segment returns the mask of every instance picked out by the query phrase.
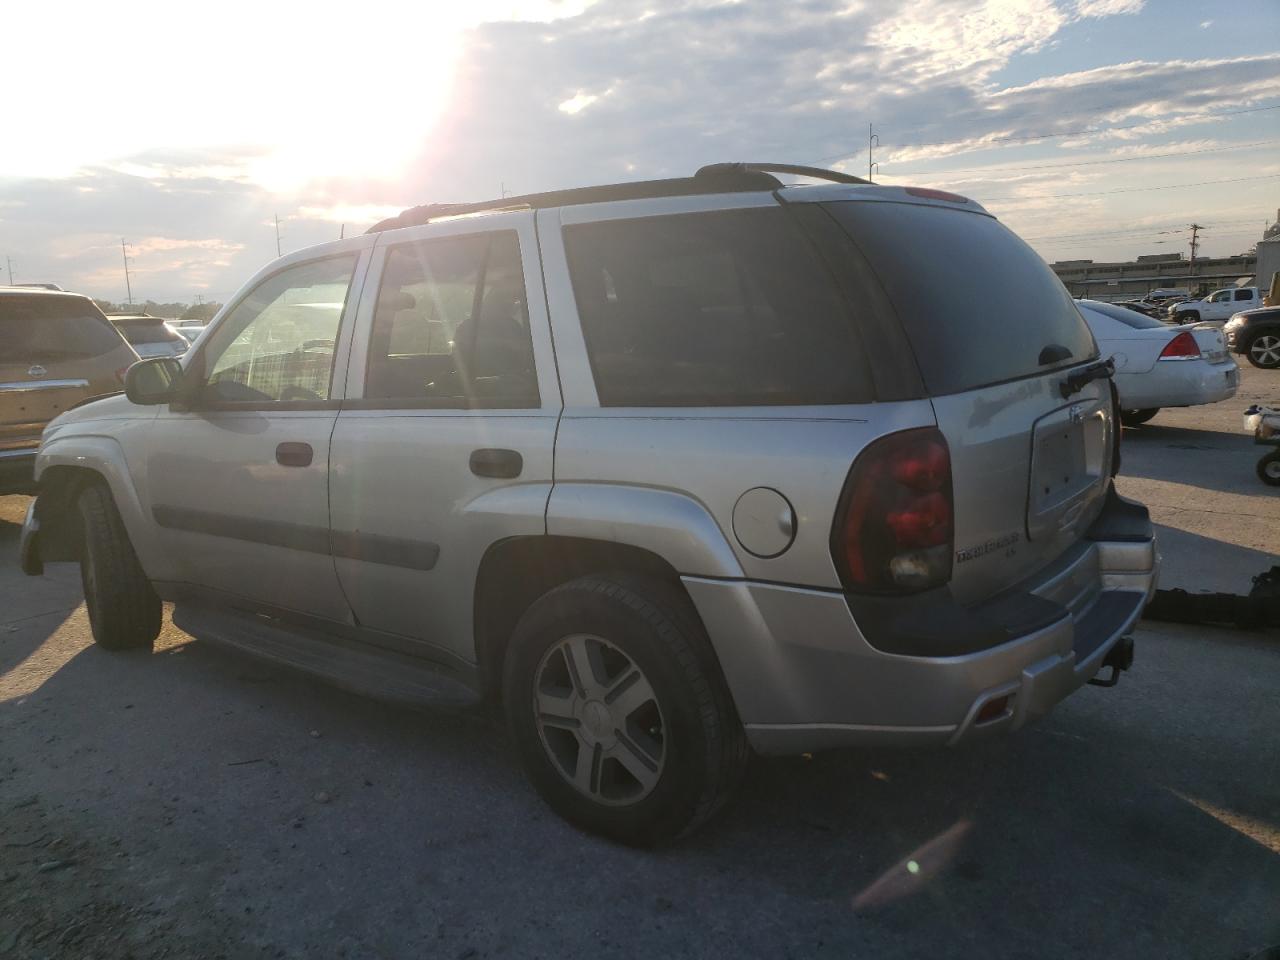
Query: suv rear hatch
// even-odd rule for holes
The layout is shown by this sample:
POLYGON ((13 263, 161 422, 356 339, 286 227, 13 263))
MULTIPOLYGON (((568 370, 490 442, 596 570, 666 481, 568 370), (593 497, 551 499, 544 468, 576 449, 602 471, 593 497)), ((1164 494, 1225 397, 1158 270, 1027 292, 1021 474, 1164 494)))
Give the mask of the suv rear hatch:
POLYGON ((823 204, 865 256, 892 305, 913 352, 951 456, 954 511, 954 551, 950 584, 952 596, 964 603, 978 602, 1031 577, 1077 544, 1101 508, 1110 476, 1112 430, 1110 388, 1106 378, 1067 383, 1099 358, 1092 335, 1061 282, 1033 250, 994 218, 965 203, 914 203, 867 199, 823 204))
POLYGON ((103 314, 85 297, 50 294, 10 295, 0 295, 0 452, 37 447, 44 425, 60 413, 88 398, 120 391, 122 372, 138 358, 103 314))

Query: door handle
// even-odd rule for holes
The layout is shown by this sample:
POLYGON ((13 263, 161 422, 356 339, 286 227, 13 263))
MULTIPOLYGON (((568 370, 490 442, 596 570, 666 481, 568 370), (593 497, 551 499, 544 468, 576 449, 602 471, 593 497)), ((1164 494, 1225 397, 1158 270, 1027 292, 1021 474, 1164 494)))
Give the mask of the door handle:
POLYGON ((470 456, 470 469, 475 476, 508 479, 516 478, 522 473, 523 463, 521 454, 514 450, 494 448, 481 448, 473 451, 470 456))
POLYGON ((313 461, 314 451, 310 444, 303 442, 281 442, 276 449, 276 460, 281 466, 300 467, 310 466, 313 461))

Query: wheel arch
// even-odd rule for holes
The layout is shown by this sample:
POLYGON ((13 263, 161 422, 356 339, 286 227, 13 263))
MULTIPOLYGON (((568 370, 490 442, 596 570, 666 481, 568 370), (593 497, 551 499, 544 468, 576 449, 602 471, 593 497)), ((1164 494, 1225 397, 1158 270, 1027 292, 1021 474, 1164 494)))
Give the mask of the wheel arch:
POLYGON ((43 445, 37 458, 36 477, 38 487, 37 516, 41 523, 40 552, 42 560, 78 560, 79 527, 75 509, 77 496, 89 483, 101 483, 110 491, 135 552, 148 575, 155 579, 162 557, 148 513, 136 488, 120 444, 113 437, 74 435, 54 438, 43 445))
POLYGON ((479 564, 474 595, 474 620, 475 644, 482 694, 494 704, 501 700, 502 671, 509 641, 520 616, 542 595, 562 584, 590 574, 624 574, 655 580, 674 588, 688 603, 692 616, 699 615, 675 567, 668 560, 652 550, 626 543, 588 538, 554 535, 536 535, 503 539, 490 546, 479 564))

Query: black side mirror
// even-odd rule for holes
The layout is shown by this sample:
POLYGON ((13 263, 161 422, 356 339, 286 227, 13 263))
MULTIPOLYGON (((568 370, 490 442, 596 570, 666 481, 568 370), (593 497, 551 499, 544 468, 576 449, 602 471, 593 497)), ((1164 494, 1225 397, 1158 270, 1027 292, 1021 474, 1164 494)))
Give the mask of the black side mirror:
POLYGON ((156 405, 170 402, 176 398, 183 371, 181 363, 174 357, 158 357, 138 361, 128 368, 125 378, 125 394, 131 402, 141 405, 156 405))

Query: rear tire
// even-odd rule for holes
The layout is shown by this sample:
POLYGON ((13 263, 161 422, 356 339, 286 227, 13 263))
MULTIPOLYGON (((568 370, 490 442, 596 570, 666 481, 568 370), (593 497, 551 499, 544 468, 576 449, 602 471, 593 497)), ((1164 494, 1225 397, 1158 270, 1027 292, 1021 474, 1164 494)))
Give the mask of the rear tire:
POLYGON ((654 846, 692 832, 721 808, 735 791, 749 757, 745 736, 709 641, 686 596, 660 581, 623 576, 586 576, 553 589, 531 605, 516 627, 505 662, 503 692, 507 722, 525 770, 544 800, 562 817, 581 828, 629 845, 654 846))
POLYGON ((1199 322, 1201 318, 1200 312, 1196 310, 1179 311, 1174 316, 1172 321, 1176 324, 1185 324, 1199 322))
POLYGON ((1257 472, 1259 477, 1265 484, 1273 486, 1280 486, 1280 449, 1267 454, 1257 462, 1257 472))
POLYGON ((1122 410, 1120 414, 1120 418, 1123 425, 1132 427, 1140 425, 1149 421, 1158 413, 1160 408, 1147 408, 1135 410, 1122 410))
POLYGON ((1264 369, 1272 369, 1280 367, 1280 333, 1262 333, 1252 339, 1246 349, 1246 355, 1253 366, 1264 369))
POLYGON ((83 589, 94 641, 107 650, 151 649, 160 630, 162 614, 161 603, 140 565, 110 492, 104 485, 92 484, 81 493, 78 504, 83 533, 83 541, 80 562, 83 589))

